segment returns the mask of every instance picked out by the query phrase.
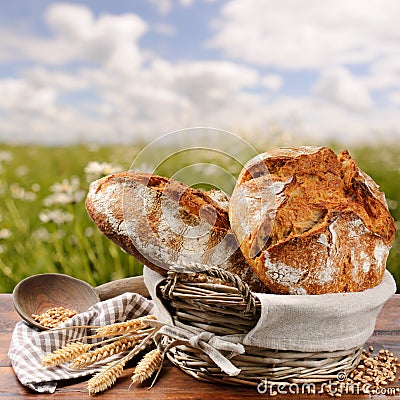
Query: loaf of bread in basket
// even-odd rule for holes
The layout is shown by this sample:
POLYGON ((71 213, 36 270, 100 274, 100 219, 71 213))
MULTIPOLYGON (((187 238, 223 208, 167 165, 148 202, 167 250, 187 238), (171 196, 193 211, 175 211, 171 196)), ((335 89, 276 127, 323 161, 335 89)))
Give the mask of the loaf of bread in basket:
POLYGON ((235 237, 230 228, 228 214, 228 197, 221 191, 204 192, 190 187, 178 181, 147 173, 128 171, 105 177, 91 183, 86 201, 87 211, 100 230, 120 247, 154 270, 165 275, 171 264, 182 262, 198 262, 211 266, 216 266, 237 274, 256 292, 265 292, 265 286, 248 265, 241 252, 235 237))
POLYGON ((395 232, 394 222, 389 212, 384 195, 374 181, 358 167, 346 150, 337 156, 329 147, 308 147, 282 148, 259 155, 248 162, 242 170, 230 200, 230 224, 238 239, 244 256, 258 276, 273 293, 288 294, 315 294, 362 291, 375 286, 381 282, 386 266, 386 261, 395 232))

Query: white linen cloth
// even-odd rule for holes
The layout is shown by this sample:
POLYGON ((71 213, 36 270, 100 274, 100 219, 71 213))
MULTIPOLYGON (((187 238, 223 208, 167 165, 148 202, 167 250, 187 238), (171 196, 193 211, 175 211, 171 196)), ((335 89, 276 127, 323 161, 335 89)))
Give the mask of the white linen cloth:
MULTIPOLYGON (((360 292, 313 295, 291 295, 255 294, 261 302, 261 316, 256 326, 246 335, 222 337, 227 340, 243 344, 271 349, 300 351, 305 352, 317 352, 343 350, 351 349, 363 345, 374 331, 376 319, 383 305, 396 292, 396 284, 391 274, 386 269, 382 282, 376 287, 360 292)), ((158 319, 165 323, 172 324, 172 317, 156 294, 156 286, 165 278, 145 266, 144 271, 145 283, 155 304, 154 312, 158 319)))

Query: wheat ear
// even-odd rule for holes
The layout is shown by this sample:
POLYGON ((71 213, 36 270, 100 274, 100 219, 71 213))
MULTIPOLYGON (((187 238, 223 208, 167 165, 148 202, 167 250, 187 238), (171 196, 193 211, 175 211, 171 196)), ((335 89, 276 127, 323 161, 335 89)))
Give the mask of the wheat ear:
POLYGON ((153 315, 147 315, 149 316, 142 317, 135 319, 119 323, 117 323, 98 328, 96 331, 96 337, 104 337, 111 336, 120 335, 132 332, 149 327, 149 325, 146 320, 154 320, 157 318, 153 315))
POLYGON ((118 340, 114 341, 114 342, 95 349, 89 352, 80 355, 74 359, 72 361, 70 365, 73 368, 83 368, 118 353, 121 353, 131 348, 136 345, 140 338, 138 337, 128 337, 118 340))
POLYGON ((126 363, 126 359, 124 358, 116 362, 112 363, 104 367, 95 375, 89 380, 87 385, 88 389, 89 395, 104 391, 113 385, 116 381, 118 377, 122 375, 124 367, 126 363))
POLYGON ((43 366, 48 366, 52 367, 57 366, 74 358, 84 353, 90 349, 94 345, 88 344, 84 344, 80 342, 76 342, 74 343, 70 343, 65 346, 47 355, 40 361, 43 366))
POLYGON ((158 349, 154 349, 145 355, 135 368, 134 373, 131 378, 134 384, 138 382, 142 383, 150 377, 161 367, 163 360, 163 355, 158 349))
POLYGON ((125 364, 130 360, 145 347, 155 334, 157 330, 151 332, 143 339, 125 356, 121 359, 115 362, 109 364, 101 369, 99 373, 92 377, 88 382, 88 390, 89 394, 94 394, 103 391, 107 389, 114 384, 118 377, 122 375, 125 364))

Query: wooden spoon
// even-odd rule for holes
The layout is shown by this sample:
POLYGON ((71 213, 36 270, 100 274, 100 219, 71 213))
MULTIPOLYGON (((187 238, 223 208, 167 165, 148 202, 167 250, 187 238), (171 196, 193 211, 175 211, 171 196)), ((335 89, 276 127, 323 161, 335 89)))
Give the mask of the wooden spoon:
POLYGON ((32 314, 42 314, 47 310, 54 307, 62 307, 75 310, 79 313, 83 312, 96 303, 116 296, 126 292, 132 292, 140 294, 145 297, 149 296, 148 290, 144 284, 143 276, 131 277, 110 282, 97 287, 93 287, 88 283, 64 274, 51 273, 30 276, 18 283, 13 292, 13 298, 14 306, 19 315, 30 325, 43 330, 48 329, 33 319, 32 314))

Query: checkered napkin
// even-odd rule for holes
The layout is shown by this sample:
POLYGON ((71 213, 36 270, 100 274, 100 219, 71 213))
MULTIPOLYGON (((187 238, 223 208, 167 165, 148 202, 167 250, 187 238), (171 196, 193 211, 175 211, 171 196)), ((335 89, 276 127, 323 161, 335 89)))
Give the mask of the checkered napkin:
MULTIPOLYGON (((15 373, 22 384, 40 393, 54 393, 57 385, 57 381, 91 375, 99 370, 101 366, 109 362, 112 358, 107 359, 83 369, 73 369, 64 364, 57 367, 41 367, 41 359, 47 354, 63 346, 70 340, 86 334, 86 328, 40 332, 23 322, 17 322, 12 337, 8 355, 15 373)), ((131 293, 126 293, 119 296, 96 304, 87 311, 75 316, 59 327, 95 325, 105 325, 120 322, 150 314, 153 308, 153 302, 137 294, 131 293)))

